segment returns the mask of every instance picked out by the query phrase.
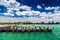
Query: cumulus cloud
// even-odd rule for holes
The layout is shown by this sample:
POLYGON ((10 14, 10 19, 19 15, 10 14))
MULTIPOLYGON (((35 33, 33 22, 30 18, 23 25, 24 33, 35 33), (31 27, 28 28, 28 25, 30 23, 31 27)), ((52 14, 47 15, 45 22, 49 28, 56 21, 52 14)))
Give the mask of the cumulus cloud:
POLYGON ((38 10, 39 9, 41 9, 43 8, 39 5, 37 5, 38 10))
POLYGON ((45 10, 50 10, 54 9, 54 7, 45 7, 45 10))
MULTIPOLYGON (((26 5, 22 5, 18 2, 15 0, 7 0, 9 1, 5 0, 0 0, 1 3, 0 4, 1 5, 5 6, 7 8, 7 12, 5 13, 3 13, 3 15, 10 16, 14 16, 14 10, 15 12, 16 10, 15 14, 18 16, 22 16, 21 15, 25 17, 21 18, 20 17, 18 18, 17 18, 13 17, 15 18, 10 17, 6 17, 0 16, 0 21, 3 22, 19 22, 17 21, 21 22, 25 21, 34 22, 45 22, 52 21, 56 22, 59 21, 60 23, 60 9, 59 11, 60 7, 59 6, 55 7, 45 7, 45 10, 53 10, 55 11, 51 12, 46 13, 48 12, 43 12, 32 10, 31 11, 32 7, 26 5), (26 15, 31 16, 29 18, 24 16, 26 15), (20 9, 26 10, 24 11, 20 11, 20 9)), ((37 8, 39 9, 43 8, 39 5, 37 5, 37 8)))
POLYGON ((56 10, 60 9, 60 7, 58 6, 56 7, 45 7, 45 10, 53 10, 51 9, 56 10))
POLYGON ((14 16, 14 14, 10 13, 4 13, 4 15, 9 16, 14 16))
POLYGON ((13 11, 14 10, 18 11, 20 6, 20 3, 16 2, 16 0, 0 0, 0 5, 2 5, 7 8, 7 12, 5 13, 4 14, 4 15, 8 15, 10 12, 11 17, 13 15, 11 14, 13 11))
POLYGON ((19 9, 30 10, 31 10, 31 7, 24 5, 19 7, 21 8, 19 9))
POLYGON ((24 11, 20 12, 18 11, 15 13, 19 16, 22 15, 26 15, 30 16, 35 15, 39 15, 41 13, 38 11, 30 10, 32 11, 24 11))

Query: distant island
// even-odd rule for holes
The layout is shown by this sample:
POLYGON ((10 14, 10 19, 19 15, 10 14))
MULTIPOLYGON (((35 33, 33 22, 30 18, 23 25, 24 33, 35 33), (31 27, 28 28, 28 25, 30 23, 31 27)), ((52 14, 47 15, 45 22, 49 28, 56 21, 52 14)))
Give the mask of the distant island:
POLYGON ((59 22, 54 23, 54 21, 50 22, 50 20, 48 23, 40 22, 41 23, 36 22, 38 23, 26 22, 0 22, 0 24, 60 24, 60 22, 59 22))

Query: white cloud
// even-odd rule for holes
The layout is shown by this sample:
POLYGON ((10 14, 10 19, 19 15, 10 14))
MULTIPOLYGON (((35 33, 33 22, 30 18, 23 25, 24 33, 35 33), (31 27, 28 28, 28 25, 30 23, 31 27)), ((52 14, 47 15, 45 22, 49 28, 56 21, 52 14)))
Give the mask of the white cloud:
POLYGON ((31 7, 24 5, 23 5, 19 7, 21 8, 19 9, 30 10, 31 10, 31 7))
POLYGON ((54 9, 54 7, 45 7, 45 10, 50 10, 54 9))
POLYGON ((37 15, 41 13, 38 11, 30 10, 32 11, 23 11, 21 12, 17 11, 16 13, 18 16, 23 15, 29 15, 27 16, 37 15))
POLYGON ((58 6, 53 9, 57 11, 59 8, 60 10, 60 7, 58 6))
POLYGON ((41 9, 43 8, 39 5, 37 5, 38 10, 39 9, 41 9))
POLYGON ((26 21, 37 22, 46 22, 50 21, 50 22, 54 21, 55 22, 59 21, 60 23, 60 11, 58 14, 58 11, 54 13, 50 12, 48 14, 45 12, 33 11, 27 12, 29 11, 25 12, 25 10, 23 14, 22 12, 22 14, 27 15, 25 14, 24 13, 25 13, 29 14, 31 16, 29 13, 31 12, 32 15, 36 15, 34 14, 39 15, 41 16, 39 18, 35 17, 33 17, 27 18, 25 16, 22 20, 26 21))
MULTIPOLYGON (((16 12, 18 16, 19 14, 21 14, 21 12, 19 12, 20 9, 26 10, 26 12, 31 10, 31 7, 27 6, 27 5, 22 5, 22 6, 20 6, 20 3, 17 2, 16 0, 9 0, 8 2, 7 0, 1 0, 0 2, 1 2, 0 5, 4 5, 7 8, 7 14, 6 15, 8 15, 8 13, 13 13, 14 10, 18 11, 16 12), (18 13, 17 12, 18 12, 18 13)), ((23 12, 23 13, 25 13, 23 12)))
POLYGON ((11 13, 13 13, 13 10, 19 11, 20 8, 19 7, 20 7, 20 3, 16 2, 16 0, 9 0, 8 2, 7 0, 0 0, 1 3, 0 3, 0 5, 2 5, 5 6, 7 8, 7 11, 6 14, 4 13, 4 15, 8 15, 8 14, 14 16, 11 13), (9 13, 10 13, 10 14, 9 13))
POLYGON ((11 18, 11 17, 0 17, 0 19, 2 22, 6 22, 7 21, 7 22, 17 22, 20 21, 20 22, 24 22, 25 21, 25 22, 28 21, 28 22, 44 22, 47 23, 49 21, 51 22, 52 21, 56 22, 59 21, 60 22, 60 13, 54 13, 54 14, 51 14, 51 12, 48 13, 47 15, 44 11, 42 14, 40 15, 41 17, 37 18, 37 17, 29 17, 28 19, 27 17, 23 17, 23 18, 21 18, 19 17, 19 18, 11 18), (51 17, 51 18, 48 18, 48 17, 51 17), (2 20, 2 19, 4 19, 2 20), (9 20, 10 19, 10 20, 9 20), (4 20, 4 21, 3 21, 4 20))
POLYGON ((60 7, 58 6, 56 7, 45 7, 45 10, 53 10, 51 9, 58 11, 56 10, 60 9, 60 7))
POLYGON ((9 16, 14 16, 14 14, 10 13, 4 13, 4 15, 9 16))
MULTIPOLYGON (((46 12, 34 11, 34 10, 31 10, 32 7, 30 7, 26 5, 22 5, 22 6, 20 6, 21 4, 15 0, 9 0, 8 2, 7 0, 0 0, 1 3, 0 3, 0 5, 4 5, 7 8, 8 11, 6 13, 3 13, 4 15, 6 15, 6 16, 14 16, 14 13, 13 12, 14 10, 16 10, 15 14, 16 13, 16 15, 20 16, 20 15, 23 15, 24 17, 23 18, 20 18, 20 17, 19 18, 12 18, 12 17, 3 17, 3 16, 0 16, 0 22, 9 22, 9 20, 10 20, 10 22, 18 22, 19 21, 23 22, 23 21, 31 21, 31 22, 48 22, 48 21, 54 21, 54 22, 57 22, 58 21, 60 22, 60 10, 59 9, 60 9, 60 7, 58 6, 57 7, 45 7, 45 10, 52 10, 53 9, 54 10, 54 13, 50 12, 49 13, 46 13, 46 12), (32 17, 30 17, 28 18, 28 17, 26 17, 24 15, 32 16, 32 17), (21 11, 19 11, 21 9, 26 10, 21 12, 21 11), (39 18, 36 17, 36 16, 39 16, 39 18), (32 16, 32 15, 34 15, 32 16), (33 16, 34 16, 34 17, 33 16), (11 20, 10 19, 11 19, 11 20)), ((40 9, 42 8, 40 5, 37 5, 37 8, 40 9)))
POLYGON ((16 15, 20 16, 21 15, 27 15, 22 12, 17 11, 16 14, 16 15))

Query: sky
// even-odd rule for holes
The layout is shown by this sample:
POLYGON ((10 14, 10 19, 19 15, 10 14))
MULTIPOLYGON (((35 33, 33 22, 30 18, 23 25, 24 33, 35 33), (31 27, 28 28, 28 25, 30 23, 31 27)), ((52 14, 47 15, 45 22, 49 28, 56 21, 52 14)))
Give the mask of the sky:
POLYGON ((54 21, 55 22, 60 22, 60 0, 0 0, 0 22, 40 22, 38 23, 43 22, 45 22, 46 23, 50 21, 50 22, 54 21))

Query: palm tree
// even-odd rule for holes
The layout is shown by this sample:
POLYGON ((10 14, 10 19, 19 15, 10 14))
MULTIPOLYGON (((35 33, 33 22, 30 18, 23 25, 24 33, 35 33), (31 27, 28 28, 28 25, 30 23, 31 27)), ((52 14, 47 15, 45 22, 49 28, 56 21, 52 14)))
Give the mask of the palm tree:
POLYGON ((51 24, 50 20, 48 23, 49 24, 51 24))
POLYGON ((41 22, 41 24, 44 24, 44 22, 41 22))
POLYGON ((54 21, 52 21, 52 24, 54 24, 54 21))
POLYGON ((56 22, 56 24, 59 24, 59 22, 56 22))

